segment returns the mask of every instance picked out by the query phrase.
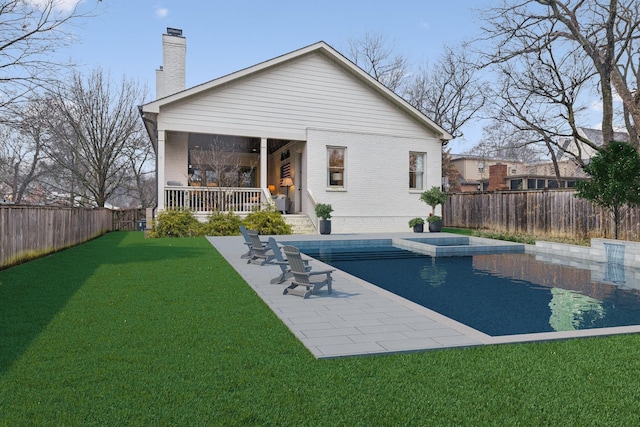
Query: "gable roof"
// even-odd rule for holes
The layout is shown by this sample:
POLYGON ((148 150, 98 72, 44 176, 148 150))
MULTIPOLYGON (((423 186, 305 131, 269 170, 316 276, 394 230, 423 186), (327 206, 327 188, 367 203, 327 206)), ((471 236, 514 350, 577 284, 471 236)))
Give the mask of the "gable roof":
MULTIPOLYGON (((578 130, 590 141, 598 146, 603 146, 604 144, 602 130, 598 129, 594 129, 579 127, 578 130)), ((614 132, 614 140, 618 141, 629 142, 629 135, 625 132, 614 132)))
POLYGON ((177 102, 240 79, 287 62, 311 53, 321 53, 339 65, 347 72, 358 78, 370 88, 381 95, 388 101, 397 106, 399 109, 425 127, 436 133, 442 141, 449 141, 453 137, 445 130, 399 96, 376 80, 355 64, 326 43, 322 41, 289 53, 238 71, 156 100, 148 103, 140 107, 142 113, 159 113, 161 107, 177 102))
MULTIPOLYGON (((598 147, 602 147, 605 145, 602 130, 582 127, 578 127, 578 133, 581 137, 585 138, 598 147)), ((557 151, 557 155, 558 159, 562 159, 566 155, 572 155, 570 147, 575 147, 575 144, 585 145, 570 136, 569 138, 564 138, 557 151)), ((625 132, 614 132, 614 140, 618 141, 629 142, 629 134, 625 132)), ((589 147, 586 149, 589 153, 585 159, 591 157, 594 150, 589 147)))

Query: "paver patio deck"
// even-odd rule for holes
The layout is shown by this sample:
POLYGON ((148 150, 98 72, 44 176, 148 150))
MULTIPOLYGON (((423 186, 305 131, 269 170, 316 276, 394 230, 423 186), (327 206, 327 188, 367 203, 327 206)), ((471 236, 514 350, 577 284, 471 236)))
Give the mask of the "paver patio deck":
MULTIPOLYGON (((333 294, 328 294, 326 288, 306 299, 282 293, 286 284, 270 284, 270 280, 280 274, 280 268, 274 265, 261 266, 247 263, 241 256, 246 250, 243 237, 207 237, 210 242, 235 269, 316 358, 322 358, 418 351, 480 345, 569 338, 574 337, 640 332, 640 326, 492 337, 339 270, 333 273, 333 294)), ((412 233, 333 235, 307 235, 273 236, 281 243, 304 240, 332 240, 410 238, 416 236, 412 233)), ((314 269, 334 268, 313 259, 310 263, 314 269)))

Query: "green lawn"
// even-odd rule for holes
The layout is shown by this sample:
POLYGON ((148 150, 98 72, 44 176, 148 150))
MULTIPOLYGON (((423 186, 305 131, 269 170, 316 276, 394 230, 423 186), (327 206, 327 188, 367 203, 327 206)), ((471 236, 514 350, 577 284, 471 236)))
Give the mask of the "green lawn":
POLYGON ((113 233, 80 246, 0 272, 0 425, 323 425, 640 425, 640 335, 633 335, 518 345, 491 346, 399 355, 315 360, 205 239, 144 239, 141 233, 113 233))

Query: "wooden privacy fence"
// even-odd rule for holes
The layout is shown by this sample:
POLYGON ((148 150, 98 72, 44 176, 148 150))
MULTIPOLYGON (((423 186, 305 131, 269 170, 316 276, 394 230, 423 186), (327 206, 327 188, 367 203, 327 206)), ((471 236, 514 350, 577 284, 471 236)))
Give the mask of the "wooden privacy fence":
MULTIPOLYGON (((523 233, 540 236, 583 238, 601 237, 612 238, 614 232, 613 221, 609 216, 608 212, 584 199, 575 197, 575 190, 555 190, 553 191, 513 191, 482 193, 461 193, 449 194, 443 209, 443 219, 445 226, 475 229, 488 229, 516 233, 523 233)), ((627 212, 620 222, 619 239, 636 241, 640 240, 640 208, 634 208, 627 212)))
POLYGON ((46 207, 16 206, 0 206, 0 268, 2 268, 84 242, 112 230, 112 212, 106 209, 89 209, 46 207))
POLYGON ((146 220, 146 209, 120 209, 111 211, 112 215, 113 222, 112 229, 114 231, 138 231, 137 222, 140 220, 146 220))

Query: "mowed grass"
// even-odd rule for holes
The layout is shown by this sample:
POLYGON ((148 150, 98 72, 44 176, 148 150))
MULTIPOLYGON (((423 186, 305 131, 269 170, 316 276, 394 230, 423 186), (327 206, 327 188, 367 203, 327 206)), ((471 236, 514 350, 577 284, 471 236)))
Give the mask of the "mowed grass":
POLYGON ((528 344, 492 346, 394 355, 315 360, 281 322, 204 238, 182 239, 146 239, 135 233, 113 233, 63 252, 0 272, 0 425, 325 425, 640 425, 640 336, 632 335, 528 344))

